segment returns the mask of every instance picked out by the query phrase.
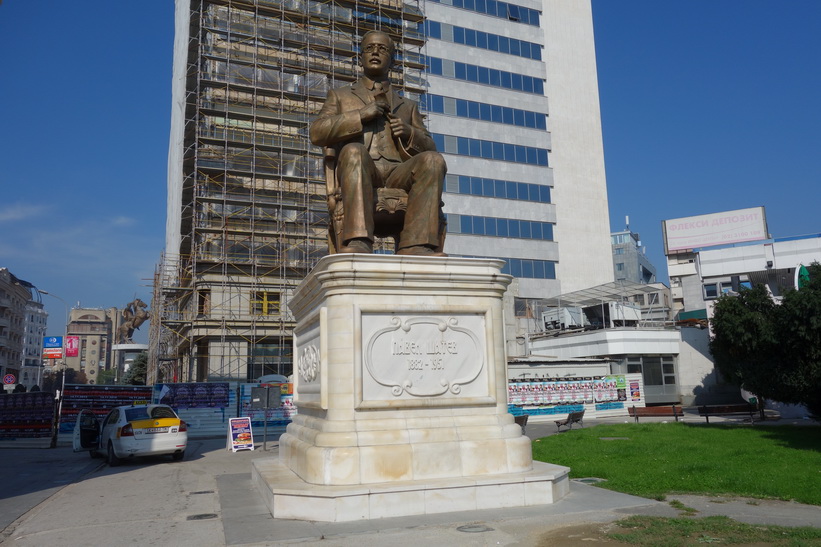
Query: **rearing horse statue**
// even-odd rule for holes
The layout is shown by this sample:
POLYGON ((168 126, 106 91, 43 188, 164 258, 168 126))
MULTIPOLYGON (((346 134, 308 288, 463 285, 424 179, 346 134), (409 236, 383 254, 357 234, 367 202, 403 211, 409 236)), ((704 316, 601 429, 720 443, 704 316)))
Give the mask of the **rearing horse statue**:
POLYGON ((134 331, 139 329, 140 325, 149 319, 150 315, 146 309, 148 305, 137 297, 135 300, 127 304, 122 311, 123 320, 118 330, 119 343, 134 343, 132 338, 134 331))

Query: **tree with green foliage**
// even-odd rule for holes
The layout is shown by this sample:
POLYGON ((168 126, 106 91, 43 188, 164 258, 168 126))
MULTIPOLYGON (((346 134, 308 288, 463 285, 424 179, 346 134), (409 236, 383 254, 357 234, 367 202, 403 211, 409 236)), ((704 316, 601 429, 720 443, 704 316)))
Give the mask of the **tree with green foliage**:
POLYGON ((146 385, 148 358, 147 352, 142 352, 136 357, 123 377, 122 383, 126 385, 146 385))
POLYGON ((65 374, 65 384, 87 384, 87 377, 84 372, 69 368, 54 372, 44 375, 42 390, 48 392, 54 393, 56 390, 60 390, 64 384, 63 381, 63 374, 65 374))
POLYGON ((116 384, 116 370, 100 370, 98 375, 97 382, 98 385, 112 385, 116 384))
POLYGON ((727 380, 735 383, 763 398, 782 402, 806 405, 813 415, 821 417, 821 265, 814 263, 807 268, 810 274, 809 282, 799 290, 790 289, 785 292, 780 304, 776 303, 762 284, 749 289, 742 289, 738 296, 725 295, 717 299, 711 323, 713 334, 710 347, 717 368, 727 380))

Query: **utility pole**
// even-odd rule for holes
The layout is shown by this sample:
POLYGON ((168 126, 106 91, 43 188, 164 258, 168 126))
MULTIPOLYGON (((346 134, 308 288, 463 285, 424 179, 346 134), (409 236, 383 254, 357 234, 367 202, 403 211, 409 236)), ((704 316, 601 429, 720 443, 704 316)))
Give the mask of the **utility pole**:
POLYGON ((62 302, 65 308, 65 318, 64 333, 62 347, 62 377, 61 388, 56 395, 57 404, 55 406, 55 410, 52 427, 52 434, 50 448, 56 448, 59 429, 61 412, 62 408, 63 394, 65 390, 65 379, 67 366, 66 355, 66 341, 68 333, 69 313, 69 307, 66 301, 60 297, 49 292, 35 288, 40 294, 44 294, 52 297, 62 302))

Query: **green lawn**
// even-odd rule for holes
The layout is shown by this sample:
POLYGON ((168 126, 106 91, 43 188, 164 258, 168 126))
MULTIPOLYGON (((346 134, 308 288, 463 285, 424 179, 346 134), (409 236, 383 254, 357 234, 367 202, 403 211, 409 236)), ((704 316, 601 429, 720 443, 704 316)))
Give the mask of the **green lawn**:
POLYGON ((702 544, 771 545, 790 547, 817 546, 821 544, 821 529, 805 527, 788 527, 744 524, 725 517, 718 516, 701 518, 663 518, 638 515, 626 518, 617 523, 618 529, 607 534, 608 538, 625 544, 653 547, 683 547, 702 544))
POLYGON ((806 504, 821 505, 821 426, 808 426, 718 425, 670 423, 602 425, 571 431, 533 441, 534 459, 571 467, 571 478, 594 477, 607 479, 598 486, 648 498, 663 499, 667 494, 680 493, 723 495, 790 500, 806 504))

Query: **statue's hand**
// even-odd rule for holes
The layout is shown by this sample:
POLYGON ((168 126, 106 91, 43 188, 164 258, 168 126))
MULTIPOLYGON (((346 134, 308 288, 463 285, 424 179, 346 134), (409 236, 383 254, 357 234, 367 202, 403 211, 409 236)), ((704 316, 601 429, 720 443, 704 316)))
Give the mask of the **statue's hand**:
POLYGON ((383 116, 389 109, 387 102, 373 102, 367 104, 359 110, 361 122, 368 122, 373 120, 380 116, 383 116))
POLYGON ((393 137, 406 142, 410 137, 412 133, 412 129, 411 126, 400 118, 392 115, 388 115, 389 122, 393 137))

